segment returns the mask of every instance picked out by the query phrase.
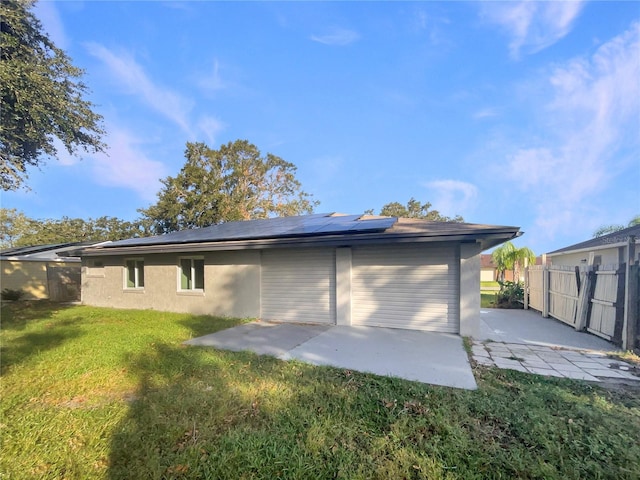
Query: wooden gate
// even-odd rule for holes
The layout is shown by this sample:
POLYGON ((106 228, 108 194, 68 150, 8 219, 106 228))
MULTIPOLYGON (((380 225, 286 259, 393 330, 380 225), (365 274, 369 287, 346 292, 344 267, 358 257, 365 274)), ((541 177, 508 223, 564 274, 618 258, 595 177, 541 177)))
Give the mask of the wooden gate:
POLYGON ((575 327, 577 309, 579 297, 579 277, 574 266, 552 266, 549 270, 549 315, 570 325, 575 327))
POLYGON ((528 267, 525 277, 527 282, 528 300, 528 306, 538 311, 542 312, 544 307, 544 283, 545 265, 535 265, 528 267))
POLYGON ((600 266, 596 272, 596 281, 594 293, 591 303, 590 313, 587 330, 592 333, 607 339, 619 342, 621 339, 624 310, 624 294, 625 272, 625 264, 615 265, 600 266))

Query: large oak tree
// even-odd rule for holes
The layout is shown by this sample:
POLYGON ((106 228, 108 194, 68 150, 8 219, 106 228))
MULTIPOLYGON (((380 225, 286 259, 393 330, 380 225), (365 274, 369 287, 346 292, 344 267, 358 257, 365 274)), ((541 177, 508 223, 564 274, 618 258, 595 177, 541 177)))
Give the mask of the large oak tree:
POLYGON ((91 110, 95 106, 85 99, 88 87, 80 80, 84 72, 73 65, 70 58, 52 42, 31 10, 35 1, 2 0, 0 4, 0 92, 1 96, 0 123, 0 184, 3 190, 15 190, 24 185, 28 167, 41 165, 44 157, 56 155, 55 138, 59 140, 70 154, 76 154, 79 148, 92 152, 103 151, 106 146, 100 141, 104 132, 101 126, 102 117, 91 110))
POLYGON ((170 176, 162 180, 163 186, 158 194, 157 204, 138 211, 151 223, 154 233, 161 234, 191 228, 208 226, 224 222, 311 213, 318 202, 312 201, 310 195, 301 189, 301 183, 295 178, 296 166, 268 152, 264 157, 256 146, 245 140, 237 140, 223 145, 218 149, 213 149, 202 143, 188 143, 185 151, 186 163, 175 177, 170 176))
MULTIPOLYGON (((464 222, 464 218, 459 215, 451 218, 441 214, 438 210, 431 210, 432 204, 428 202, 422 203, 413 197, 404 205, 398 202, 391 202, 384 205, 380 211, 379 215, 406 218, 414 218, 444 222, 464 222)), ((373 214, 373 210, 369 210, 365 213, 373 214)))
POLYGON ((136 237, 146 236, 148 232, 143 221, 127 221, 112 217, 104 216, 95 219, 91 218, 87 219, 64 217, 60 219, 34 219, 15 209, 0 208, 0 248, 10 248, 37 245, 87 241, 112 241, 136 237))

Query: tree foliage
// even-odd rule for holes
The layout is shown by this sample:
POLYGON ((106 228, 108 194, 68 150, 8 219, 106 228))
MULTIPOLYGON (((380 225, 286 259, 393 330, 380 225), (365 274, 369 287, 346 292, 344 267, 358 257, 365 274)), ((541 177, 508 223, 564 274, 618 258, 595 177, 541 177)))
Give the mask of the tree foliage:
POLYGON ((84 72, 73 65, 70 58, 52 42, 44 31, 41 24, 31 11, 35 1, 3 0, 0 5, 0 90, 1 94, 0 151, 0 183, 4 191, 17 189, 24 185, 28 166, 37 166, 42 163, 42 156, 56 156, 55 138, 59 139, 70 154, 75 154, 80 147, 86 151, 102 151, 106 147, 101 141, 103 132, 101 125, 102 117, 92 111, 93 104, 83 99, 88 89, 81 79, 84 72))
MULTIPOLYGON (((444 222, 465 222, 461 216, 449 217, 442 215, 436 210, 430 210, 432 204, 428 202, 422 204, 413 197, 404 205, 398 202, 391 202, 384 205, 380 211, 379 215, 406 218, 414 218, 444 222)), ((364 213, 373 214, 372 209, 364 213)))
POLYGON ((262 155, 256 146, 245 140, 235 140, 215 150, 202 143, 187 143, 185 154, 186 162, 176 177, 170 176, 163 180, 157 203, 146 209, 138 210, 150 223, 154 232, 160 234, 196 227, 203 227, 224 222, 311 213, 318 202, 312 201, 310 195, 301 190, 301 183, 295 178, 296 166, 272 154, 262 155))
POLYGON ((5 248, 84 241, 112 241, 148 235, 148 230, 142 221, 135 221, 131 222, 105 216, 87 220, 76 218, 62 217, 62 219, 51 219, 39 220, 30 218, 15 209, 0 208, 0 247, 5 248))
POLYGON ((512 270, 514 282, 517 282, 519 268, 525 264, 525 259, 530 264, 534 264, 536 259, 536 255, 530 248, 526 247, 517 248, 512 242, 506 242, 492 252, 492 259, 498 271, 501 281, 504 281, 504 274, 506 270, 512 270))
POLYGON ((593 234, 593 238, 599 237, 622 230, 626 228, 631 227, 636 225, 640 225, 640 215, 636 215, 626 226, 619 224, 608 225, 602 226, 596 230, 593 234))

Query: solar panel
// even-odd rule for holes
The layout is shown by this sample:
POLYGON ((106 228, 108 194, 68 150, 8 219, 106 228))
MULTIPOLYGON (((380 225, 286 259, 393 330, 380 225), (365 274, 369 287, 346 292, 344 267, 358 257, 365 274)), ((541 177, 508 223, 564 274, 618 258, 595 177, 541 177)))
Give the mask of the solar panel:
POLYGON ((207 242, 300 236, 327 235, 346 232, 355 233, 375 231, 381 231, 391 227, 397 221, 395 217, 360 220, 361 215, 332 216, 331 214, 313 214, 308 216, 285 217, 225 223, 208 227, 186 230, 158 236, 143 238, 137 238, 114 242, 104 246, 108 248, 112 247, 182 243, 207 242))

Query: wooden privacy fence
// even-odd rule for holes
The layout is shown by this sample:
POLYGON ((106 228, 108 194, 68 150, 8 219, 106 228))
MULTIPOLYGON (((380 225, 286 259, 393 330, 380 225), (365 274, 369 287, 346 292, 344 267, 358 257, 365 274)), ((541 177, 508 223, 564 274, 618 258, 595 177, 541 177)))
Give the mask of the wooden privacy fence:
POLYGON ((543 311, 543 295, 545 290, 544 285, 544 279, 545 271, 543 265, 536 265, 534 266, 530 266, 525 272, 525 282, 529 287, 524 289, 528 292, 528 303, 530 307, 541 312, 543 311))
POLYGON ((595 276, 595 287, 591 299, 589 320, 586 328, 590 332, 617 343, 621 342, 623 322, 615 319, 623 319, 624 311, 624 298, 625 270, 623 264, 621 269, 619 265, 602 266, 592 272, 587 272, 591 277, 595 276))
POLYGON ((80 301, 81 272, 79 267, 61 266, 47 264, 47 278, 49 299, 56 302, 75 301, 80 301))
POLYGON ((549 278, 548 283, 549 315, 575 327, 577 310, 579 299, 579 275, 573 267, 560 266, 551 268, 548 271, 549 278))
POLYGON ((640 268, 637 261, 627 269, 627 264, 583 266, 550 266, 542 265, 528 267, 525 271, 525 308, 532 308, 541 312, 544 317, 551 316, 572 326, 578 330, 586 330, 629 349, 634 348, 638 341, 637 334, 640 330, 640 322, 638 313, 640 309, 640 268))

